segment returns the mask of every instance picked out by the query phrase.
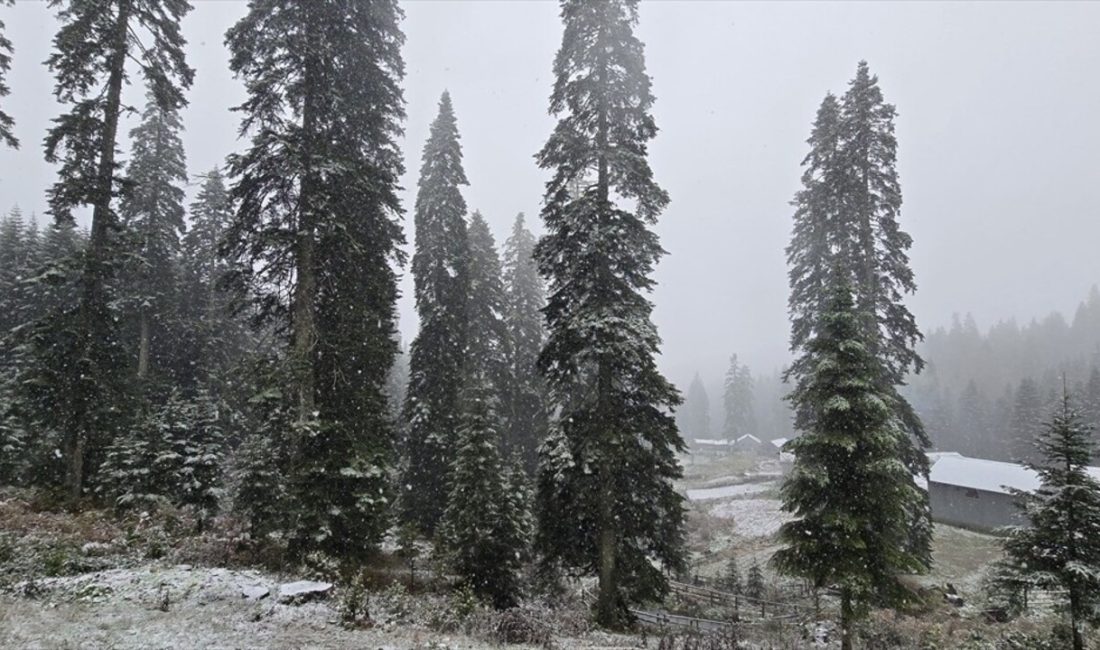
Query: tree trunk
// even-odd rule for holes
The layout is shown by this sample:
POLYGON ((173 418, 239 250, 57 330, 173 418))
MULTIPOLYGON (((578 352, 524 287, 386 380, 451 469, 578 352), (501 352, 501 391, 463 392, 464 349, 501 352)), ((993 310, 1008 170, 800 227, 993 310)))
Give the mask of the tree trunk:
POLYGON ((140 313, 138 367, 137 372, 138 379, 144 379, 148 376, 150 351, 150 326, 148 314, 146 310, 142 308, 140 313))
POLYGON ((1083 636, 1080 629, 1081 609, 1081 603, 1079 595, 1075 589, 1070 589, 1069 593, 1070 605, 1069 610, 1071 622, 1073 650, 1084 650, 1085 646, 1083 636))
POLYGON ((613 517, 613 497, 609 483, 609 479, 605 478, 600 501, 599 562, 599 589, 596 618, 599 625, 615 630, 621 626, 618 598, 618 591, 616 571, 616 538, 613 517))
POLYGON ((841 650, 852 650, 853 646, 852 640, 853 614, 851 599, 851 593, 849 587, 843 587, 841 593, 841 618, 840 622, 841 628, 841 650))
MULTIPOLYGON (((108 322, 109 316, 106 297, 104 293, 104 280, 108 272, 107 256, 110 232, 115 220, 111 210, 117 131, 121 102, 121 94, 127 50, 127 31, 131 8, 129 0, 123 0, 119 4, 114 33, 112 51, 108 61, 108 80, 104 113, 103 134, 97 169, 91 228, 82 276, 82 293, 79 311, 79 327, 83 338, 80 365, 91 365, 88 358, 102 333, 98 325, 108 322)), ((67 436, 65 486, 70 501, 75 502, 82 496, 84 478, 84 451, 91 424, 88 411, 92 407, 88 400, 79 401, 72 428, 67 436)))
POLYGON ((302 126, 305 143, 303 155, 303 172, 300 191, 298 232, 295 251, 296 281, 293 297, 292 322, 292 345, 298 394, 298 418, 301 423, 313 419, 316 411, 316 392, 313 356, 317 338, 317 329, 315 313, 316 283, 315 254, 316 206, 318 187, 317 173, 314 168, 313 158, 319 154, 317 150, 320 140, 317 133, 317 100, 319 77, 317 54, 319 50, 317 30, 313 20, 307 20, 307 56, 305 62, 302 126))

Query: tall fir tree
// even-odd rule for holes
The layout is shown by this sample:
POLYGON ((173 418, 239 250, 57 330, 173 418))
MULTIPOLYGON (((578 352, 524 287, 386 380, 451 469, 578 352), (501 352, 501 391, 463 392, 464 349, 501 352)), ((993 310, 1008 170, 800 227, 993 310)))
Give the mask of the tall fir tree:
POLYGON ((404 116, 401 11, 395 2, 304 4, 287 0, 265 0, 252 3, 247 14, 227 33, 231 69, 244 80, 248 99, 237 109, 243 113, 242 132, 251 135, 250 148, 228 161, 236 210, 221 249, 233 265, 227 281, 253 298, 258 320, 289 336, 287 358, 293 380, 286 395, 295 413, 287 471, 291 504, 291 553, 297 556, 317 549, 348 561, 362 560, 374 549, 386 527, 391 497, 388 488, 394 440, 384 392, 386 376, 396 351, 395 326, 396 275, 391 265, 403 262, 398 179, 404 168, 397 144, 404 116))
POLYGON ((504 609, 515 605, 520 595, 520 573, 527 535, 524 506, 509 493, 509 475, 500 455, 501 418, 496 411, 500 404, 485 365, 480 363, 467 376, 461 400, 462 406, 446 505, 439 527, 441 540, 452 569, 474 593, 492 602, 495 607, 504 609))
POLYGON ((420 327, 411 347, 409 384, 404 411, 407 433, 401 506, 403 518, 427 535, 434 532, 447 500, 446 475, 456 440, 466 342, 466 302, 469 248, 465 218, 466 206, 460 187, 468 184, 462 164, 462 154, 455 115, 449 93, 444 91, 423 152, 415 211, 416 246, 412 262, 416 303, 420 327))
POLYGON ((925 561, 908 544, 910 531, 908 515, 924 496, 901 456, 907 442, 907 434, 896 418, 892 392, 879 387, 880 362, 872 353, 846 275, 840 271, 827 308, 800 361, 807 372, 800 377, 789 398, 797 412, 808 414, 814 425, 787 445, 795 455, 794 467, 782 487, 783 508, 795 518, 781 527, 779 537, 783 546, 772 558, 780 572, 810 580, 816 588, 836 586, 841 594, 842 649, 852 648, 854 624, 873 598, 895 603, 900 597, 896 576, 921 570, 925 561))
POLYGON ((500 263, 488 224, 476 210, 471 217, 468 230, 466 325, 466 356, 463 364, 464 384, 460 399, 461 414, 449 476, 447 504, 440 523, 442 539, 454 570, 473 591, 501 609, 515 605, 519 594, 519 574, 528 532, 525 528, 524 505, 510 493, 510 474, 502 459, 502 435, 508 414, 502 412, 505 402, 503 398, 511 383, 508 370, 508 339, 503 315, 505 302, 500 263))
POLYGON ((1040 587, 1063 594, 1064 606, 1070 620, 1074 650, 1085 650, 1084 626, 1091 619, 1095 621, 1097 609, 1100 605, 1100 482, 1087 470, 1095 447, 1091 428, 1083 423, 1079 414, 1072 405, 1069 393, 1064 391, 1060 406, 1034 441, 1041 460, 1026 465, 1039 474, 1041 485, 1035 492, 1015 491, 1020 506, 1031 526, 1011 528, 1004 542, 1005 551, 1012 565, 1021 568, 1028 580, 1040 587))
POLYGON ((171 324, 175 305, 173 299, 179 280, 176 266, 180 251, 180 240, 184 230, 184 185, 187 180, 185 157, 180 133, 182 126, 177 107, 159 105, 155 97, 150 93, 139 125, 130 132, 132 150, 119 210, 123 226, 132 242, 133 255, 122 271, 125 287, 120 292, 129 311, 135 315, 137 343, 132 347, 136 352, 136 373, 139 381, 149 377, 151 365, 161 372, 170 370, 171 342, 177 338, 171 324))
POLYGON ((699 374, 695 373, 686 395, 682 406, 677 410, 676 419, 679 430, 686 439, 709 438, 711 430, 710 425, 710 401, 704 385, 699 374))
POLYGON ((28 274, 31 261, 27 253, 32 244, 28 241, 28 232, 20 209, 16 205, 7 216, 0 217, 0 361, 9 360, 11 349, 10 338, 13 329, 26 322, 27 300, 23 294, 23 286, 28 274))
POLYGON ((204 175, 199 191, 189 210, 189 227, 181 242, 181 285, 178 297, 178 310, 184 323, 180 336, 185 339, 180 345, 192 361, 187 370, 176 374, 177 383, 186 388, 201 385, 222 396, 231 391, 228 374, 244 349, 249 348, 249 338, 240 319, 233 317, 231 295, 221 286, 230 269, 225 259, 218 255, 218 249, 232 222, 233 214, 229 193, 220 168, 216 167, 204 175))
POLYGON ((505 306, 504 316, 509 342, 509 367, 512 383, 507 393, 509 418, 504 435, 505 449, 509 454, 518 455, 528 476, 534 476, 537 464, 538 447, 546 436, 549 424, 547 406, 546 384, 537 368, 538 357, 546 338, 544 318, 541 311, 545 304, 545 289, 534 258, 536 239, 525 225, 524 216, 521 212, 514 222, 511 234, 504 244, 503 255, 505 306))
POLYGON ((723 431, 724 436, 729 439, 736 439, 747 434, 757 435, 757 423, 755 415, 754 396, 754 383, 749 367, 738 362, 738 356, 733 354, 726 374, 723 401, 725 417, 723 431))
MULTIPOLYGON (((0 20, 0 97, 7 97, 10 93, 10 88, 6 82, 6 77, 11 67, 13 49, 11 41, 6 36, 6 25, 0 20)), ((13 118, 6 112, 0 110, 0 139, 8 146, 12 148, 19 148, 19 142, 13 132, 15 124, 13 118)), ((0 0, 0 6, 10 6, 14 5, 14 0, 0 0)))
POLYGON ((651 228, 669 200, 653 179, 646 148, 658 130, 650 114, 653 101, 641 43, 634 34, 639 9, 636 0, 599 2, 564 0, 560 7, 565 31, 554 64, 555 81, 549 111, 559 119, 555 129, 536 159, 541 167, 553 173, 545 192, 542 216, 548 233, 535 249, 540 271, 550 284, 546 313, 549 336, 540 359, 558 419, 542 450, 538 489, 538 544, 548 565, 560 564, 580 574, 598 574, 597 622, 615 628, 630 621, 629 603, 660 599, 667 591, 666 571, 682 568, 684 507, 672 482, 682 474, 675 453, 684 449, 672 412, 681 400, 675 388, 658 372, 654 359, 661 341, 651 320, 652 303, 645 297, 655 284, 649 276, 663 252, 651 228))
POLYGON ((117 326, 118 315, 113 284, 120 259, 119 218, 113 204, 122 186, 116 159, 119 120, 124 109, 121 90, 127 78, 127 61, 136 61, 159 106, 175 110, 187 103, 183 94, 193 81, 193 70, 186 65, 180 22, 192 7, 186 0, 87 0, 63 4, 57 1, 59 27, 47 65, 55 76, 54 97, 69 109, 56 119, 45 140, 46 162, 59 163, 58 179, 49 192, 50 210, 58 224, 74 224, 73 208, 89 204, 92 209, 90 236, 81 257, 67 264, 67 274, 80 293, 75 305, 42 317, 28 335, 32 359, 24 382, 23 404, 48 428, 63 432, 61 451, 65 464, 64 486, 70 499, 79 498, 107 443, 118 431, 127 408, 126 364, 117 326))
MULTIPOLYGON (((908 443, 900 450, 901 458, 915 475, 927 476, 930 467, 923 449, 931 444, 915 411, 898 390, 911 372, 920 372, 924 364, 914 347, 923 338, 903 298, 917 289, 907 255, 913 240, 899 225, 902 197, 896 169, 897 143, 894 131, 895 106, 885 102, 877 79, 863 60, 842 99, 827 95, 819 108, 809 142, 811 150, 804 160, 803 187, 796 195, 793 235, 787 250, 790 286, 791 348, 797 358, 785 376, 796 383, 811 370, 800 363, 801 353, 818 331, 832 267, 838 261, 852 273, 853 295, 860 312, 860 325, 871 354, 879 359, 880 376, 876 380, 882 390, 892 393, 891 402, 898 420, 909 433, 908 443)), ((910 547, 923 558, 926 565, 931 563, 931 517, 927 495, 906 515, 910 525, 910 547)), ((812 427, 813 410, 796 414, 796 428, 804 431, 812 427)))
POLYGON ((504 395, 511 390, 513 382, 509 365, 511 343, 504 318, 506 299, 502 277, 502 268, 493 237, 487 222, 479 212, 474 211, 469 221, 467 234, 468 256, 467 262, 466 321, 466 371, 469 375, 471 364, 481 367, 498 399, 497 414, 501 421, 501 427, 505 427, 511 418, 504 395))

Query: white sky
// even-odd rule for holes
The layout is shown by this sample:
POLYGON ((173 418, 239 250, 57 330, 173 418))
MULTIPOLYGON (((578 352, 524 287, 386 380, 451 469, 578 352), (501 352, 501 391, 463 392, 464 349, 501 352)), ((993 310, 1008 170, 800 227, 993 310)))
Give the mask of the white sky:
MULTIPOLYGON (((657 98, 655 114, 661 133, 651 147, 651 163, 673 201, 658 229, 669 255, 658 269, 655 318, 665 342, 662 365, 672 380, 685 387, 697 369, 711 386, 734 350, 757 371, 769 371, 786 360, 786 271, 783 252, 789 233, 791 196, 796 191, 811 121, 825 91, 842 92, 862 57, 879 76, 886 99, 898 106, 899 167, 905 200, 901 222, 916 240, 911 254, 920 292, 909 302, 925 330, 948 322, 953 312, 972 312, 983 327, 1005 316, 1026 320, 1056 308, 1069 313, 1100 275, 1100 3, 738 3, 677 1, 643 3, 640 29, 657 98)), ((463 138, 470 208, 482 210, 501 244, 517 211, 525 211, 536 225, 545 175, 532 161, 554 124, 546 112, 552 59, 561 37, 555 2, 415 2, 405 2, 407 109, 405 207, 411 210, 421 149, 441 90, 451 90, 463 138)), ((0 12, 16 50, 5 107, 16 119, 21 151, 0 150, 0 210, 15 204, 41 214, 55 171, 42 160, 41 140, 60 108, 51 99, 52 80, 44 67, 55 25, 44 2, 21 2, 0 12)), ((237 117, 228 110, 244 96, 228 70, 223 33, 246 10, 243 2, 200 0, 185 24, 190 62, 198 71, 183 135, 191 173, 201 173, 244 145, 236 140, 237 117)), ((409 277, 400 304, 405 341, 416 332, 409 277)), ((142 90, 137 84, 128 89, 130 101, 140 104, 142 90)))

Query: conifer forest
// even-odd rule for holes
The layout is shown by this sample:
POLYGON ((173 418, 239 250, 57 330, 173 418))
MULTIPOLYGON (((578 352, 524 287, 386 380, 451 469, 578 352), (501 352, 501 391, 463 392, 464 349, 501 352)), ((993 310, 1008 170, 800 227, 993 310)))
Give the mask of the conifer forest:
POLYGON ((1100 187, 1093 151, 1100 147, 1100 3, 764 3, 616 0, 0 0, 0 648, 252 648, 785 650, 1100 650, 1100 187))

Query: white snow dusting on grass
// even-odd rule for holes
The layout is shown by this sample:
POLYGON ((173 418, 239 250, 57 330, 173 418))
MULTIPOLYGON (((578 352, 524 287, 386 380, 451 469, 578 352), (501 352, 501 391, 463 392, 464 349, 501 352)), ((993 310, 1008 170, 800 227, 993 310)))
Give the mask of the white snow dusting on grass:
POLYGON ((780 501, 773 499, 736 499, 716 505, 710 509, 710 515, 719 518, 733 520, 733 530, 736 535, 749 538, 771 536, 777 532, 782 524, 790 519, 789 515, 782 511, 780 501))

